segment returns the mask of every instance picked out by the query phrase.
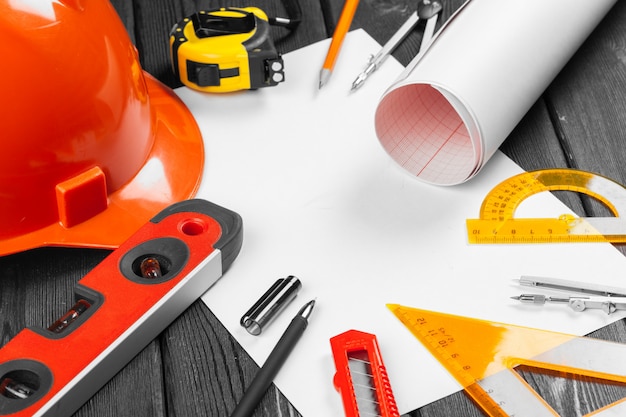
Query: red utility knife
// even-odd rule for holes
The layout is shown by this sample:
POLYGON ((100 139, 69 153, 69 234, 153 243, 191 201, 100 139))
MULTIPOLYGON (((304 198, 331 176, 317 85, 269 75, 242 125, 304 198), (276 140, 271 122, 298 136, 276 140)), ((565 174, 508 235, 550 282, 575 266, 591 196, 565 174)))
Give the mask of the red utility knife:
POLYGON ((399 413, 375 335, 355 330, 350 330, 330 339, 336 370, 334 378, 334 384, 337 390, 341 394, 346 417, 363 417, 368 416, 391 417, 399 417, 399 413))

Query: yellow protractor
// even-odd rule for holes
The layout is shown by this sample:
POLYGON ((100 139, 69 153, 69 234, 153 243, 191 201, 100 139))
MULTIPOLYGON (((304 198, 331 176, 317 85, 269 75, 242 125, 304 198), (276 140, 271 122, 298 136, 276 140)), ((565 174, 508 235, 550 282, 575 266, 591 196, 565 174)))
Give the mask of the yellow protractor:
POLYGON ((523 173, 512 177, 502 182, 492 189, 483 201, 478 219, 467 219, 468 242, 473 244, 556 243, 581 242, 603 242, 626 243, 626 221, 619 216, 626 211, 626 187, 606 177, 594 173, 572 169, 547 169, 523 173), (557 218, 514 218, 515 211, 526 198, 543 191, 572 191, 588 195, 602 202, 615 217, 579 217, 569 214, 562 215, 557 218))

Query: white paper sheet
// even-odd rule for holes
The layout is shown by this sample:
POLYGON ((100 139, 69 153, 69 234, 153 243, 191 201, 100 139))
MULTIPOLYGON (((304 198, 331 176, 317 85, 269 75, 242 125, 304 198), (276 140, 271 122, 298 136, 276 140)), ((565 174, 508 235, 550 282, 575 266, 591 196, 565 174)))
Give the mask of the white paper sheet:
POLYGON ((382 145, 393 158, 410 173, 425 181, 443 185, 459 184, 474 176, 498 148, 616 1, 612 0, 599 0, 591 2, 584 0, 470 0, 452 17, 427 50, 412 61, 385 94, 376 112, 376 130, 382 145))
MULTIPOLYGON (((374 111, 388 81, 403 70, 396 60, 390 58, 354 95, 347 92, 368 56, 381 47, 362 30, 348 33, 332 78, 320 92, 317 87, 318 74, 329 44, 327 40, 285 55, 286 82, 276 87, 228 95, 206 95, 186 89, 176 90, 194 114, 204 134, 206 146, 206 172, 198 195, 242 214, 244 225, 244 241, 241 253, 225 276, 202 297, 204 301, 258 364, 262 364, 297 310, 309 299, 318 299, 308 328, 274 382, 305 417, 344 415, 340 398, 332 383, 334 368, 328 339, 351 328, 376 333, 400 410, 404 413, 459 390, 456 383, 385 306, 388 302, 426 309, 583 335, 621 317, 596 311, 576 313, 563 306, 536 307, 517 304, 508 298, 523 291, 511 282, 522 275, 550 276, 581 281, 590 280, 608 285, 624 286, 625 258, 609 244, 590 244, 473 246, 466 244, 465 218, 477 216, 483 198, 494 185, 522 170, 498 151, 478 177, 457 187, 437 187, 415 180, 387 156, 376 139, 373 124, 374 111), (249 335, 239 324, 240 317, 277 278, 292 274, 301 278, 304 287, 292 304, 259 336, 249 335)), ((569 211, 551 195, 540 193, 521 204, 525 215, 557 215, 569 211)))

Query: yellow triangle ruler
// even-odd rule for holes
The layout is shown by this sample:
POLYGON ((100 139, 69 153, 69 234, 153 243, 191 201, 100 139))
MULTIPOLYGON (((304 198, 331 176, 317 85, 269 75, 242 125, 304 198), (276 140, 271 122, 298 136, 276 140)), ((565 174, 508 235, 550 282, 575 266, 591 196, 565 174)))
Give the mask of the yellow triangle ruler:
POLYGON ((522 173, 512 177, 495 186, 484 199, 480 209, 479 219, 467 219, 468 241, 473 244, 506 243, 554 243, 577 242, 607 242, 622 243, 626 242, 626 221, 618 216, 626 211, 626 188, 611 179, 589 172, 572 169, 546 169, 522 173), (526 198, 543 191, 571 191, 591 196, 605 204, 615 217, 578 217, 568 214, 563 215, 558 218, 514 218, 515 211, 526 198))
MULTIPOLYGON (((559 414, 517 373, 515 367, 526 367, 574 377, 582 376, 619 384, 626 384, 626 345, 596 339, 565 334, 417 309, 389 303, 388 307, 441 364, 450 372, 482 410, 490 417, 553 417, 559 414)), ((621 400, 588 414, 599 417, 614 417, 626 415, 626 400, 621 400)))

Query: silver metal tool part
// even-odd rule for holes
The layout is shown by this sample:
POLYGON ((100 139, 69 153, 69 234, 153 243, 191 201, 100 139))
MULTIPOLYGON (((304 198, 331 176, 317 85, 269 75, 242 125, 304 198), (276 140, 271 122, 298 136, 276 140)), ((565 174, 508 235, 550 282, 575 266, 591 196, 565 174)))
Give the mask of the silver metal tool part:
POLYGON ((606 286, 593 283, 587 283, 553 278, 522 276, 518 281, 520 285, 553 290, 586 294, 591 294, 588 296, 568 296, 560 297, 541 294, 522 294, 511 298, 519 301, 523 303, 542 305, 546 303, 553 303, 566 304, 573 310, 577 312, 581 312, 587 309, 599 309, 603 311, 607 314, 611 314, 618 310, 626 310, 626 288, 606 286))
POLYGON ((418 4, 418 8, 385 44, 379 52, 375 55, 371 56, 366 67, 357 77, 353 82, 351 90, 354 91, 363 85, 366 80, 374 71, 380 67, 387 58, 404 40, 412 30, 416 27, 420 20, 427 20, 427 23, 420 46, 420 51, 427 47, 433 36, 438 16, 442 9, 442 5, 439 1, 421 0, 418 4))
POLYGON ((266 326, 295 298, 301 287, 301 281, 296 277, 291 275, 287 277, 278 279, 241 318, 240 323, 251 335, 259 335, 266 326))
POLYGON ((518 281, 519 284, 523 286, 527 286, 550 289, 587 294, 603 296, 609 296, 626 297, 626 288, 608 286, 591 283, 582 282, 546 277, 522 276, 518 281))

